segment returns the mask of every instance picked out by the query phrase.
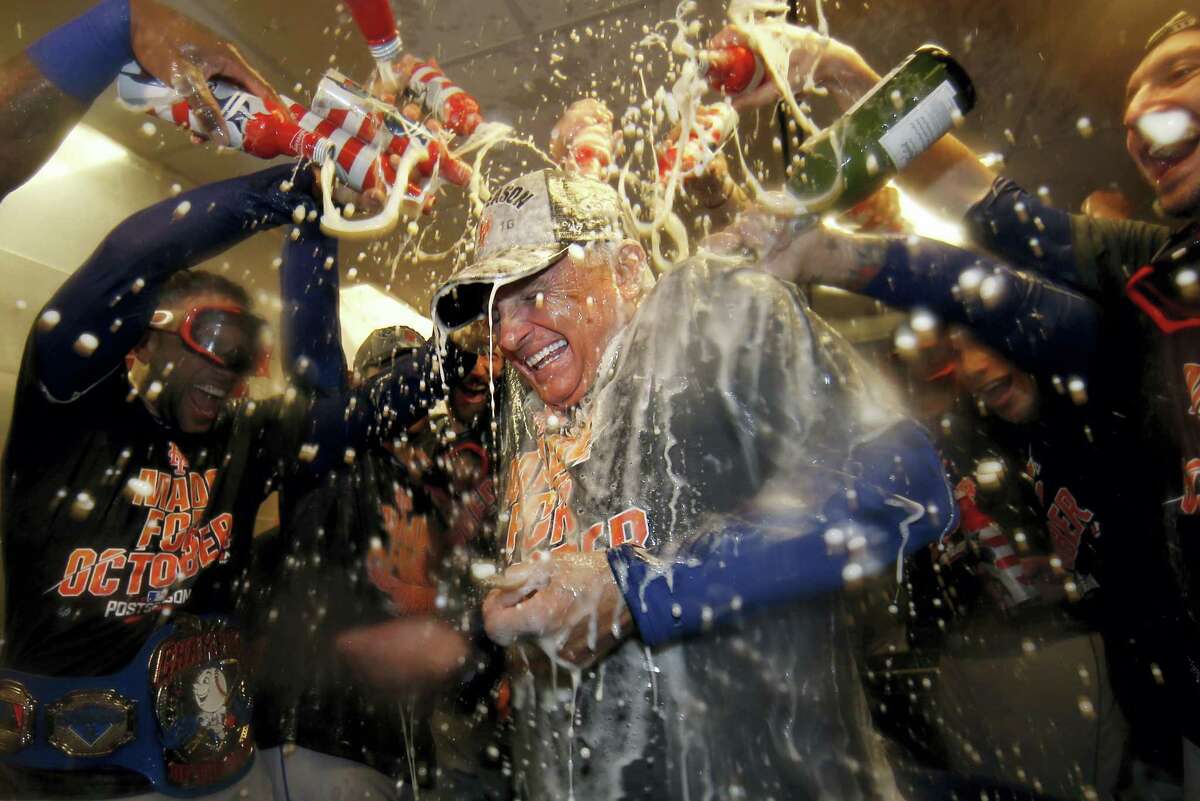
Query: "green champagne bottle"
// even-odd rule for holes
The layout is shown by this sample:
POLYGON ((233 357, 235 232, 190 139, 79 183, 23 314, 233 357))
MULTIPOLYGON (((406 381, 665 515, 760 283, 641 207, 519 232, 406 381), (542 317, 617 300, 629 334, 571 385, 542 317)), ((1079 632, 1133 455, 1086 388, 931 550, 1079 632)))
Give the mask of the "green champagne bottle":
POLYGON ((940 47, 925 44, 907 57, 830 126, 801 146, 799 163, 789 164, 787 187, 812 213, 846 210, 870 196, 914 158, 926 150, 975 106, 975 86, 961 65, 940 47))

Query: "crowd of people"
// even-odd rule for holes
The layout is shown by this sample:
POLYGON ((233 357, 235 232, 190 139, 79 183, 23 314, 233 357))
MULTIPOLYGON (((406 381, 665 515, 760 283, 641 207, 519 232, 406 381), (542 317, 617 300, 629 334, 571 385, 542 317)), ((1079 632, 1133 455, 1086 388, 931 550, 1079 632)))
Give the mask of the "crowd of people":
MULTIPOLYGON (((319 225, 323 199, 315 170, 291 163, 192 189, 142 210, 117 226, 44 305, 26 342, 3 465, 2 526, 6 612, 0 666, 0 794, 5 798, 413 799, 1200 799, 1200 621, 1195 582, 1200 491, 1200 257, 1195 218, 1200 208, 1200 17, 1182 11, 1151 37, 1126 89, 1127 151, 1177 226, 1128 220, 1101 196, 1073 215, 995 173, 950 134, 905 165, 896 182, 970 231, 966 249, 908 232, 888 187, 829 226, 760 203, 719 155, 683 181, 690 209, 715 228, 682 263, 660 272, 616 180, 614 115, 594 97, 566 107, 547 148, 555 163, 492 188, 471 233, 472 253, 433 293, 433 338, 396 324, 373 331, 348 365, 340 335, 338 245, 319 225), (279 356, 288 389, 274 398, 249 397, 246 380, 268 368, 270 327, 244 286, 196 266, 268 229, 281 229, 279 356), (808 305, 808 285, 840 287, 912 313, 912 328, 886 353, 857 351, 808 305), (1180 111, 1190 127, 1168 146, 1148 138, 1142 119, 1180 111), (279 527, 255 537, 256 512, 277 492, 279 527)), ((217 75, 289 112, 236 48, 159 0, 103 0, 0 67, 0 200, 29 179, 129 60, 184 95, 217 144, 229 136, 207 81, 217 75)), ((797 28, 785 76, 796 94, 822 86, 845 111, 882 79, 852 46, 797 28)), ((776 104, 779 87, 770 81, 734 101, 740 109, 776 104)), ((727 28, 713 45, 746 42, 727 28)))

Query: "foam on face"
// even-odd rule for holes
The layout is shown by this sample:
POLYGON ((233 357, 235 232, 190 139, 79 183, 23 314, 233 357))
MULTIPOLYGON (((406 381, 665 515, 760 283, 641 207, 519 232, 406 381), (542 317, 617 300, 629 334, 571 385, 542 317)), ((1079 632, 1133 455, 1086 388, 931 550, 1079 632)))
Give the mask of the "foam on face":
POLYGON ((1149 112, 1138 118, 1136 125, 1141 136, 1149 142, 1152 156, 1159 150, 1171 147, 1185 140, 1193 138, 1198 134, 1197 127, 1190 113, 1182 109, 1175 108, 1149 112))

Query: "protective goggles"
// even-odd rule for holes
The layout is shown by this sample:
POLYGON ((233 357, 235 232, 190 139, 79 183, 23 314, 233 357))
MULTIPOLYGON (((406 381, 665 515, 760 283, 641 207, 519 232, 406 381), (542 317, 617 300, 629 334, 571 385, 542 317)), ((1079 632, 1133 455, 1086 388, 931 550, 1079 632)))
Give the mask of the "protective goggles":
POLYGON ((188 349, 210 362, 241 375, 267 376, 271 350, 270 328, 265 321, 234 304, 206 304, 193 307, 181 316, 176 311, 160 309, 154 312, 150 324, 153 329, 177 335, 188 349))

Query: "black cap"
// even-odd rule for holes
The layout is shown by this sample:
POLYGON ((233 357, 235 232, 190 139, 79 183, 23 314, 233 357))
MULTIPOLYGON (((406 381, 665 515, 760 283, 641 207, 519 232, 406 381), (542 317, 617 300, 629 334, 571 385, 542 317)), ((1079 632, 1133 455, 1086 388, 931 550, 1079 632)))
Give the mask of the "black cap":
POLYGON ((427 340, 413 328, 405 326, 389 326, 374 330, 363 342, 356 352, 353 365, 355 372, 362 374, 369 368, 388 365, 401 353, 422 347, 427 340))
POLYGON ((1163 41, 1173 35, 1182 31, 1200 27, 1200 18, 1187 11, 1180 11, 1150 36, 1145 47, 1145 52, 1151 51, 1163 41))

